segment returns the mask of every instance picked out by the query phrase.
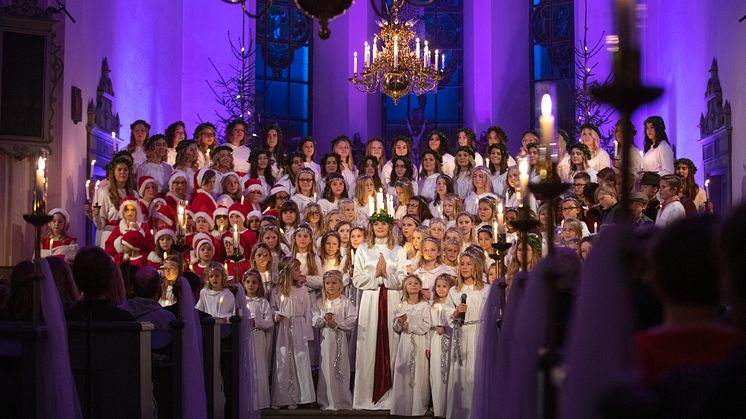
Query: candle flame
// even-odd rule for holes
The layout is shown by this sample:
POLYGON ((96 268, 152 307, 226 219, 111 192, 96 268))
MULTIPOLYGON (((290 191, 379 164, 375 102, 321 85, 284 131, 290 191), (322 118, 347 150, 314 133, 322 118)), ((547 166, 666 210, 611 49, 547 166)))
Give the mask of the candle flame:
POLYGON ((524 159, 522 159, 519 165, 519 172, 522 174, 528 174, 528 159, 526 158, 524 159))
POLYGON ((545 93, 542 97, 541 102, 541 115, 544 116, 550 116, 552 112, 552 99, 550 95, 545 93))
POLYGON ((502 202, 499 202, 497 208, 499 214, 502 214, 503 212, 503 206, 502 202))
POLYGON ((704 184, 706 188, 707 187, 708 187, 710 183, 710 179, 708 179, 710 178, 706 179, 704 184))
POLYGON ((39 157, 37 165, 37 170, 39 171, 43 171, 45 170, 46 160, 44 157, 39 157))

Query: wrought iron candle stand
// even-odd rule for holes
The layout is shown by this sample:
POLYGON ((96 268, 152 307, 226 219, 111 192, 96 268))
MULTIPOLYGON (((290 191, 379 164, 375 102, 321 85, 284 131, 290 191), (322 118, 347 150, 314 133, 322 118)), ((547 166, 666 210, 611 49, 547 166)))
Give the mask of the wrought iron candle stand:
POLYGON ((186 242, 185 236, 183 231, 179 226, 177 233, 177 237, 175 242, 172 247, 178 256, 179 260, 179 275, 182 275, 184 271, 185 261, 183 256, 184 252, 189 251, 189 246, 186 242))
POLYGON ((501 289, 499 310, 496 323, 499 330, 501 328, 504 317, 508 285, 506 275, 506 267, 504 261, 506 255, 512 244, 506 242, 506 236, 503 232, 498 235, 498 241, 492 243, 492 248, 494 249, 494 253, 489 255, 495 262, 497 270, 497 286, 501 289))
MULTIPOLYGON (((34 240, 34 258, 41 258, 41 228, 52 220, 52 216, 46 214, 43 204, 35 213, 28 214, 24 214, 23 217, 26 222, 34 226, 35 231, 34 240)), ((38 324, 40 309, 40 287, 39 282, 41 279, 41 274, 35 267, 32 279, 33 283, 32 310, 32 321, 34 325, 38 324)))

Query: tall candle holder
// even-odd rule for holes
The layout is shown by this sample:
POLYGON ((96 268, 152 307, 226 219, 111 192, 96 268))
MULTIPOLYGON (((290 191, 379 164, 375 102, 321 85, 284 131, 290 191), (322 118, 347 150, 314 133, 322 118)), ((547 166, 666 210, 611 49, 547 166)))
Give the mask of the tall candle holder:
POLYGON ((506 242, 506 234, 502 233, 497 233, 498 241, 491 243, 495 253, 489 255, 495 262, 497 270, 497 286, 500 287, 500 304, 496 324, 499 330, 501 328, 504 317, 508 285, 506 275, 506 268, 504 262, 505 257, 512 244, 506 242))

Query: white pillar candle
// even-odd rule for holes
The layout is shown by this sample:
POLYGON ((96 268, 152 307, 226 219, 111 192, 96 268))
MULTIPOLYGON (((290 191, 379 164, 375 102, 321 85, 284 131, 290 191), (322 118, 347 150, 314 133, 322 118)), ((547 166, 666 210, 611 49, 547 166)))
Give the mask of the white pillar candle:
POLYGON ((420 58, 420 39, 418 38, 416 38, 416 47, 415 54, 418 61, 420 58))
POLYGON ((439 55, 439 51, 437 48, 435 51, 435 56, 434 65, 436 72, 438 69, 438 63, 439 55))
POLYGON ((88 181, 87 179, 85 185, 86 201, 89 202, 90 202, 90 179, 88 181))
POLYGON ((553 138, 554 124, 554 117, 552 114, 552 97, 548 94, 543 94, 541 101, 541 110, 540 123, 542 143, 549 147, 553 138))
POLYGON ((356 50, 353 54, 353 73, 356 74, 357 74, 357 60, 358 60, 357 56, 357 52, 356 50))
POLYGON ((497 212, 498 230, 500 232, 502 232, 504 228, 504 221, 503 206, 502 202, 500 202, 497 207, 498 213, 497 212))
POLYGON ((394 40, 394 67, 397 67, 398 65, 398 35, 395 35, 394 40))

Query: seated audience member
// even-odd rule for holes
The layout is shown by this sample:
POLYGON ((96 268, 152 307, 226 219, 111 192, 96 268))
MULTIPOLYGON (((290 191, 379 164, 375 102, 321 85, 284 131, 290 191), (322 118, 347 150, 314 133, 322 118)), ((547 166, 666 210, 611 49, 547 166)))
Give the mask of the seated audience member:
POLYGON ((34 264, 30 261, 22 261, 14 266, 10 276, 8 294, 5 300, 4 306, 0 308, 0 319, 4 320, 19 321, 26 321, 31 320, 32 316, 33 281, 30 279, 34 272, 34 264))
POLYGON ((678 369, 716 364, 731 355, 742 339, 735 329, 720 324, 718 315, 720 307, 720 271, 717 260, 712 251, 715 244, 715 221, 710 216, 683 220, 673 223, 653 247, 653 282, 664 305, 665 321, 661 326, 639 333, 635 338, 645 379, 650 384, 665 374, 678 369))
POLYGON ((120 277, 115 276, 116 267, 110 256, 102 248, 90 246, 80 249, 73 265, 73 274, 76 283, 83 296, 82 300, 72 308, 65 312, 66 320, 71 321, 83 321, 87 320, 100 321, 134 321, 133 316, 128 312, 117 307, 112 303, 121 297, 113 293, 123 293, 124 287, 120 284, 115 284, 115 278, 121 281, 120 277))
POLYGON ((139 269, 135 275, 132 284, 133 291, 135 296, 129 299, 120 307, 132 314, 135 320, 141 322, 152 322, 157 329, 168 329, 171 321, 176 320, 174 314, 164 309, 158 302, 163 284, 163 280, 156 269, 150 266, 146 266, 139 269))
POLYGON ((640 192, 646 195, 648 199, 645 215, 654 221, 655 221, 660 204, 660 202, 657 198, 657 196, 660 184, 660 175, 653 172, 644 172, 641 177, 640 184, 640 192))
POLYGON ((630 196, 630 209, 632 213, 633 220, 636 226, 649 226, 654 224, 654 221, 645 214, 645 210, 648 203, 648 198, 646 194, 639 192, 633 192, 630 196))

